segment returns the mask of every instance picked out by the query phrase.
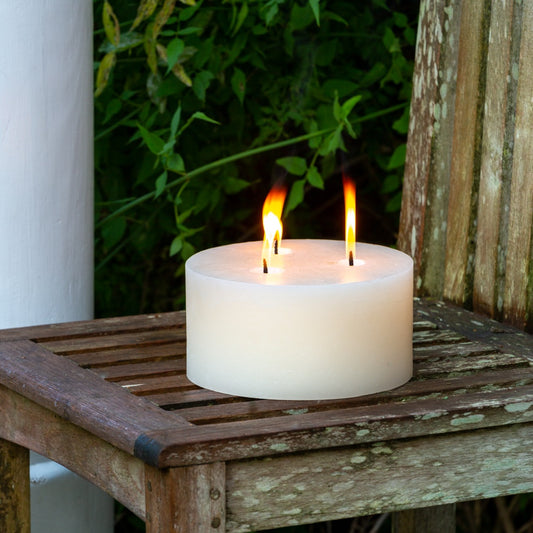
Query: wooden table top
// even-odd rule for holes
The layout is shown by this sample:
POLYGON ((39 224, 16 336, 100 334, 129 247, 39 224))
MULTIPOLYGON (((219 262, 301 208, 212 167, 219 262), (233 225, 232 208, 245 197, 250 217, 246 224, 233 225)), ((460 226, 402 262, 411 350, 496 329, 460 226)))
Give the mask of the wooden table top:
POLYGON ((533 336, 444 303, 416 299, 415 304, 414 347, 415 376, 408 384, 391 391, 351 399, 320 401, 282 401, 249 399, 222 394, 200 388, 189 382, 185 374, 186 333, 184 312, 125 317, 0 331, 0 385, 27 398, 149 464, 158 467, 179 466, 275 455, 425 435, 446 433, 532 421, 533 415, 533 336))

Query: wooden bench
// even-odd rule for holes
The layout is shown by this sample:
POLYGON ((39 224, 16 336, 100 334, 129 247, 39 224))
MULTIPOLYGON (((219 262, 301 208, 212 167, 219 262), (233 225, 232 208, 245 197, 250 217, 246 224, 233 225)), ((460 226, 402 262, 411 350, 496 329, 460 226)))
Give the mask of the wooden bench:
POLYGON ((146 520, 148 533, 246 531, 396 510, 396 531, 453 532, 453 502, 533 491, 533 402, 532 337, 501 322, 531 330, 533 311, 532 241, 533 195, 531 178, 533 135, 533 6, 531 2, 437 0, 422 2, 399 243, 415 259, 417 299, 415 307, 415 378, 405 386, 386 393, 341 401, 295 402, 252 400, 221 395, 192 386, 184 376, 185 331, 183 313, 121 318, 2 331, 0 344, 0 531, 29 532, 28 448, 61 463, 100 486, 146 520), (457 303, 457 307, 439 301, 443 298, 457 303))
POLYGON ((195 387, 184 376, 185 333, 183 313, 131 317, 3 331, 0 337, 0 422, 3 500, 0 515, 0 530, 8 532, 29 531, 27 448, 60 462, 102 488, 147 521, 147 532, 184 532, 247 531, 433 505, 533 490, 533 455, 530 450, 533 433, 533 343, 530 335, 441 302, 416 300, 414 339, 416 378, 400 389, 360 398, 331 401, 268 401, 231 397, 195 387))

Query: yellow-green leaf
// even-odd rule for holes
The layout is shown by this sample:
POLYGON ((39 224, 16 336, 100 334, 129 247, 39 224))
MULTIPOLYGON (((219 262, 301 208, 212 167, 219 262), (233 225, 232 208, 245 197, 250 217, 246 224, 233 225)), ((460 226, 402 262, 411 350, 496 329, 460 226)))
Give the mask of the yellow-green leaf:
POLYGON ((161 9, 156 16, 153 31, 153 36, 154 40, 156 40, 162 28, 166 23, 170 17, 174 9, 177 0, 165 0, 161 9))
POLYGON ((106 35, 108 39, 113 45, 118 46, 120 39, 120 28, 118 20, 111 6, 108 1, 105 1, 103 8, 103 24, 106 35))
POLYGON ((104 90, 107 85, 109 78, 111 72, 114 66, 116 59, 116 54, 113 52, 108 52, 104 57, 101 62, 97 73, 96 84, 95 97, 98 97, 104 90))
POLYGON ((180 0, 180 2, 186 5, 190 6, 194 6, 196 5, 196 1, 194 0, 180 0))
POLYGON ((155 10, 158 4, 158 0, 142 0, 139 5, 136 17, 132 25, 131 30, 135 28, 142 22, 151 16, 155 10))
POLYGON ((145 33, 144 46, 147 57, 147 61, 150 68, 153 74, 157 74, 157 62, 156 43, 155 39, 153 35, 153 24, 149 24, 145 33))
MULTIPOLYGON (((187 86, 190 87, 192 86, 192 82, 190 78, 183 67, 180 63, 175 63, 171 69, 175 76, 187 86)), ((163 45, 157 44, 156 48, 158 53, 162 60, 168 64, 167 50, 163 45)))

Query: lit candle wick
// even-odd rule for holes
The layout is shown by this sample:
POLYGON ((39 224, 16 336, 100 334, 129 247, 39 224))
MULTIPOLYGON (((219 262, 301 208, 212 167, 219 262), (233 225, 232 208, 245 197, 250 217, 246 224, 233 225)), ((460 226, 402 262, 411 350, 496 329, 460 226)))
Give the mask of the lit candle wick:
POLYGON ((278 250, 279 242, 278 238, 275 238, 274 243, 274 254, 276 255, 278 254, 278 250))
POLYGON ((353 252, 351 249, 349 252, 349 266, 353 266, 354 264, 354 259, 353 252))
POLYGON ((263 272, 264 274, 268 274, 268 269, 267 260, 263 258, 263 272))

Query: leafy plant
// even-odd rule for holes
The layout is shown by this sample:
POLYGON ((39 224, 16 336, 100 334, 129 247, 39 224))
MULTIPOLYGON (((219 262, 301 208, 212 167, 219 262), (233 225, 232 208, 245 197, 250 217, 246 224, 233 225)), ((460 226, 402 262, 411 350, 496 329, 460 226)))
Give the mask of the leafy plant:
POLYGON ((379 210, 397 219, 410 85, 416 3, 407 8, 400 1, 356 3, 346 0, 235 0, 223 2, 185 0, 95 0, 96 96, 95 106, 96 228, 96 260, 97 314, 104 315, 182 308, 184 261, 197 250, 228 242, 262 238, 259 218, 261 205, 273 179, 284 178, 291 187, 286 204, 286 226, 291 236, 337 234, 324 217, 325 208, 342 200, 338 177, 341 152, 346 171, 358 173, 359 198, 374 192, 380 197, 379 210))

